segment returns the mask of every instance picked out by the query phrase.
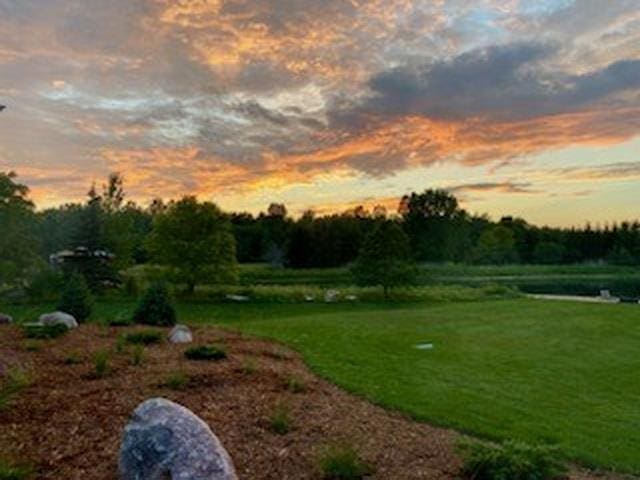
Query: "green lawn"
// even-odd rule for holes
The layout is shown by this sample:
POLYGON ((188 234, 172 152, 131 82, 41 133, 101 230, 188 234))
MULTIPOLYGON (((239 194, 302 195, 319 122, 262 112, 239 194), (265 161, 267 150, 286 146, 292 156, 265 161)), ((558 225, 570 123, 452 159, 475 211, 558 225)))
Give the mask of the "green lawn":
MULTIPOLYGON (((244 305, 180 304, 180 318, 186 322, 216 324, 285 342, 303 353, 308 364, 317 372, 349 390, 365 396, 376 402, 408 413, 416 418, 489 438, 516 438, 531 442, 551 442, 559 444, 567 456, 585 464, 640 474, 640 307, 636 305, 601 305, 519 299, 426 305, 322 304, 248 304, 244 305), (418 343, 433 343, 433 350, 415 349, 418 343)), ((96 317, 103 318, 132 308, 131 303, 99 303, 96 317)), ((25 307, 7 312, 25 320, 43 308, 25 307)))

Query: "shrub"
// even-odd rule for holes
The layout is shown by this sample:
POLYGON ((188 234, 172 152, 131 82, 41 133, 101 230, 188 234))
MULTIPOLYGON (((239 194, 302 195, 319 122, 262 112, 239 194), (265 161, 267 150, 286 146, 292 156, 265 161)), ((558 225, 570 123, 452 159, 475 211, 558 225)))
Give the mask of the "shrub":
POLYGON ((221 360, 227 357, 226 351, 222 348, 210 345, 204 345, 198 346, 191 347, 186 350, 184 354, 187 359, 194 360, 221 360))
POLYGON ((462 469, 463 477, 477 480, 546 480, 560 477, 565 471, 565 467, 558 457, 557 449, 545 446, 532 446, 520 442, 508 441, 501 445, 494 445, 477 442, 462 442, 459 446, 464 462, 462 469))
POLYGON ((19 466, 4 460, 0 460, 0 480, 25 480, 30 477, 32 473, 32 468, 24 466, 19 466))
POLYGON ((144 357, 144 345, 142 344, 136 344, 133 350, 132 357, 131 362, 132 360, 132 365, 137 366, 141 365, 143 363, 144 357))
POLYGON ((289 376, 287 380, 286 384, 289 391, 293 393, 301 393, 305 392, 307 388, 306 384, 303 380, 293 376, 289 376))
POLYGON ((287 433, 291 430, 291 421, 290 417, 289 410, 285 405, 277 404, 269 419, 269 426, 271 431, 277 434, 283 435, 287 433))
POLYGON ((368 464, 361 460, 356 449, 351 446, 339 444, 328 447, 322 455, 320 459, 320 465, 322 472, 322 478, 326 480, 359 480, 373 473, 373 468, 368 464))
POLYGON ((176 315, 175 310, 171 303, 168 291, 163 284, 158 283, 151 286, 146 292, 140 301, 136 310, 133 316, 133 321, 137 323, 160 326, 173 326, 176 322, 176 315))
POLYGON ((124 342, 128 344, 143 345, 148 345, 160 343, 162 340, 163 336, 162 332, 155 330, 143 330, 135 332, 127 333, 124 337, 124 342))
POLYGON ((64 364, 69 365, 74 365, 82 363, 82 356, 80 353, 76 352, 71 352, 64 360, 64 364))
POLYGON ((185 389, 189 382, 189 378, 187 374, 183 372, 172 372, 167 378, 164 384, 167 387, 173 390, 181 390, 185 389))
POLYGON ((59 302, 56 309, 71 315, 79 322, 85 321, 91 314, 93 302, 93 298, 85 279, 82 275, 76 272, 72 272, 65 277, 65 282, 59 302))
POLYGON ((23 331, 26 338, 35 339, 51 339, 56 338, 66 333, 69 329, 63 324, 44 325, 34 324, 28 324, 23 326, 23 331))
POLYGON ((94 370, 94 374, 96 378, 101 378, 107 375, 110 371, 109 364, 109 355, 107 351, 97 351, 93 356, 94 370))
POLYGON ((257 363, 255 359, 253 358, 245 358, 243 362, 242 368, 242 372, 246 374, 252 374, 256 372, 257 368, 257 363))
POLYGON ((120 313, 114 318, 107 321, 107 325, 111 327, 121 327, 130 326, 133 324, 133 320, 123 313, 120 313))
POLYGON ((0 411, 10 405, 15 395, 16 395, 30 384, 30 379, 28 375, 24 370, 17 368, 13 368, 8 370, 4 378, 0 384, 0 411))

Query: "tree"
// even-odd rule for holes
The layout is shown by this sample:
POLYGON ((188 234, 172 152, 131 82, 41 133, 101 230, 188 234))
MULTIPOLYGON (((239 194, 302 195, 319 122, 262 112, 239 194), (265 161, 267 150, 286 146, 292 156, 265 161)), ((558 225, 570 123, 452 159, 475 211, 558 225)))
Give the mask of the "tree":
POLYGON ((159 326, 173 326, 176 322, 176 313, 171 301, 168 291, 164 285, 158 283, 150 286, 140 301, 133 315, 133 321, 137 323, 159 326))
POLYGON ((4 285, 18 285, 23 283, 30 273, 42 261, 38 255, 39 249, 39 243, 35 234, 36 220, 33 203, 28 199, 29 188, 15 181, 16 174, 12 172, 6 173, 0 172, 0 288, 4 285))
POLYGON ((491 264, 497 264, 514 263, 518 261, 518 257, 513 232, 507 227, 503 225, 496 225, 486 230, 480 237, 477 244, 474 255, 477 262, 491 264))
POLYGON ((208 282, 215 283, 234 283, 237 278, 237 267, 235 253, 235 241, 230 223, 215 204, 209 202, 199 203, 194 196, 186 196, 179 201, 171 203, 165 211, 156 215, 149 241, 149 249, 154 260, 159 264, 170 267, 174 279, 185 284, 187 292, 192 293, 198 283, 208 282))
POLYGON ((408 237, 397 223, 388 219, 375 225, 373 229, 365 238, 358 257, 352 269, 357 285, 370 286, 382 286, 387 299, 389 289, 397 286, 410 284, 415 280, 416 269, 411 260, 410 250, 408 237))
POLYGON ((565 254, 565 249, 563 245, 555 242, 544 241, 537 244, 534 249, 533 254, 534 261, 537 263, 546 264, 557 264, 561 262, 565 254))
POLYGON ((84 276, 77 272, 73 271, 66 275, 62 294, 58 304, 57 309, 73 316, 78 322, 82 322, 90 316, 92 309, 93 299, 84 276))

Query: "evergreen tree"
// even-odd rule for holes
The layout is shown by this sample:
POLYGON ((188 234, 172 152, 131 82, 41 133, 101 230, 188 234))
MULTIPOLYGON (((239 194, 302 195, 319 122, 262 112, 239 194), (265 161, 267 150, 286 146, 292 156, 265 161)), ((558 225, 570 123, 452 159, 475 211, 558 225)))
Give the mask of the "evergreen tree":
POLYGON ((166 288, 163 284, 153 284, 146 292, 140 301, 133 317, 134 322, 143 324, 159 326, 173 326, 176 322, 176 313, 174 308, 171 303, 169 294, 166 288))
POLYGON ((79 322, 85 321, 91 314, 93 303, 93 299, 90 291, 84 276, 75 271, 66 275, 63 290, 57 308, 60 311, 70 314, 79 322))

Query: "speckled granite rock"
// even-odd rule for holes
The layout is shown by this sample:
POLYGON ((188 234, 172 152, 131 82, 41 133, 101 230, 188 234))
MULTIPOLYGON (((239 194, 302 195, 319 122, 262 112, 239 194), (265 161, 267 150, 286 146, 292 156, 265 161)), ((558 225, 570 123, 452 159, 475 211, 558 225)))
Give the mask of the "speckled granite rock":
POLYGON ((75 318, 71 315, 64 312, 56 311, 57 312, 47 313, 40 316, 38 322, 42 325, 50 325, 63 324, 69 329, 73 329, 78 327, 78 324, 75 318))
POLYGON ((193 340, 192 332, 190 330, 186 325, 177 325, 169 332, 168 338, 171 343, 191 343, 193 340))
POLYGON ((121 480, 163 480, 169 478, 173 480, 237 480, 235 470, 228 454, 206 423, 186 408, 163 398, 153 398, 142 403, 135 409, 129 422, 125 428, 119 459, 119 474, 121 480))

